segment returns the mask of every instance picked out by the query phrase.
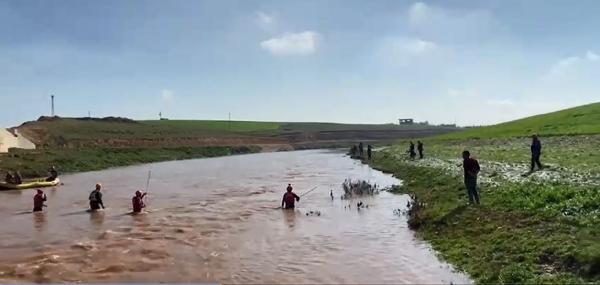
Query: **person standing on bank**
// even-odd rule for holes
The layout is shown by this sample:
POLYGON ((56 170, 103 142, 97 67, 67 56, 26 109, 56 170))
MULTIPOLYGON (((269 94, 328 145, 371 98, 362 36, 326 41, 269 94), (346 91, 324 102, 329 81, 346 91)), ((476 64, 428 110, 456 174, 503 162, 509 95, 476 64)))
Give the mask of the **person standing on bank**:
POLYGON ((464 183, 466 188, 469 199, 469 204, 478 204, 480 203, 479 199, 479 195, 477 191, 477 176, 480 171, 480 167, 477 160, 470 157, 470 152, 466 150, 462 152, 463 159, 464 179, 464 183))
POLYGON ((361 158, 363 157, 364 153, 364 147, 362 142, 360 142, 358 147, 359 149, 359 154, 361 158))
POLYGON ((541 152, 542 146, 540 141, 538 138, 537 134, 532 135, 531 154, 531 172, 533 172, 535 168, 535 165, 537 165, 539 170, 543 169, 543 167, 540 161, 541 152))
POLYGON ((422 159, 424 158, 423 151, 424 151, 424 147, 422 142, 420 141, 418 141, 417 144, 417 149, 419 154, 419 158, 422 159))
POLYGON ((372 158, 372 147, 373 146, 369 145, 367 147, 367 152, 368 160, 371 160, 372 158))

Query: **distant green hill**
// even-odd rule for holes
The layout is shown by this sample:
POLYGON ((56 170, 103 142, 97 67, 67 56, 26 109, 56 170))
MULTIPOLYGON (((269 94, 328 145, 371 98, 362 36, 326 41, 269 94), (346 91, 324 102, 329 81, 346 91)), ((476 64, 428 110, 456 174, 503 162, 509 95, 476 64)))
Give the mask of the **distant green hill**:
POLYGON ((379 124, 350 124, 299 122, 216 121, 210 120, 158 120, 136 121, 130 119, 114 117, 100 118, 74 118, 42 117, 36 121, 25 123, 18 128, 19 132, 39 146, 53 147, 60 146, 84 146, 89 147, 112 146, 143 146, 218 145, 261 144, 326 140, 330 141, 391 140, 441 134, 459 130, 454 127, 434 126, 417 124, 411 125, 379 124))
POLYGON ((566 135, 600 134, 600 102, 590 104, 545 114, 538 115, 495 125, 475 128, 436 137, 440 139, 457 139, 480 138, 495 138, 518 137, 529 136, 534 133, 547 136, 566 135))

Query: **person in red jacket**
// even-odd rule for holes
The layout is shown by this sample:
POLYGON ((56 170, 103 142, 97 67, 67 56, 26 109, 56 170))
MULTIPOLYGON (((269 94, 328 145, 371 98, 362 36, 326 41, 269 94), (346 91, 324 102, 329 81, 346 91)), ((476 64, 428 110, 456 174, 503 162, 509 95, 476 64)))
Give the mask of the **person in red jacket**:
POLYGON ((147 194, 148 193, 142 193, 141 191, 137 191, 136 190, 135 195, 132 199, 133 212, 136 213, 140 213, 145 206, 143 199, 147 194))
POLYGON ((287 191, 283 196, 282 203, 281 207, 284 209, 294 209, 295 207, 295 202, 299 201, 300 197, 291 191, 293 191, 291 184, 288 184, 287 191))
POLYGON ((34 205, 33 212, 36 212, 43 211, 44 203, 47 199, 47 198, 43 191, 39 189, 37 189, 37 193, 34 197, 33 199, 34 205))

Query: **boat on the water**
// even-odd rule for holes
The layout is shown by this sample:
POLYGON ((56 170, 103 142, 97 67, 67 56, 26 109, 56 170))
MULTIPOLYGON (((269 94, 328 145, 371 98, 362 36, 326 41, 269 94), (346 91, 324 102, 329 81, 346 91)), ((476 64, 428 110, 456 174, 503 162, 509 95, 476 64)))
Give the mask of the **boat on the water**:
POLYGON ((46 181, 46 178, 35 179, 37 180, 24 181, 24 182, 20 184, 16 184, 8 183, 4 181, 0 181, 0 190, 20 190, 25 189, 36 188, 51 187, 56 186, 60 183, 60 179, 58 178, 52 181, 46 181))

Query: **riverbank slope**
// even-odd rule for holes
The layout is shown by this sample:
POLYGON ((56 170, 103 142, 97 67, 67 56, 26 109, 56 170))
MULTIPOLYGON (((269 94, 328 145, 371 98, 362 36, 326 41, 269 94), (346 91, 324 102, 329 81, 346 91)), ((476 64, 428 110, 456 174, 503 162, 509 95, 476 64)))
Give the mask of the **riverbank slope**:
POLYGON ((76 118, 42 117, 36 121, 27 122, 18 127, 13 128, 35 144, 37 150, 27 150, 13 149, 7 154, 0 154, 0 175, 9 170, 19 171, 26 177, 44 176, 50 165, 54 165, 62 172, 77 172, 104 169, 110 167, 169 160, 197 158, 263 151, 275 151, 314 148, 346 147, 361 141, 368 143, 391 143, 394 139, 422 137, 449 133, 460 129, 452 126, 434 126, 421 124, 407 125, 384 124, 380 125, 357 124, 311 123, 294 123, 235 121, 167 120, 153 121, 137 121, 119 117, 97 118, 76 118))
POLYGON ((409 142, 400 142, 394 146, 378 152, 371 164, 378 169, 393 173, 405 182, 399 192, 412 194, 418 200, 409 222, 422 238, 430 242, 441 256, 469 274, 479 283, 565 283, 600 282, 600 189, 600 123, 600 103, 589 105, 493 126, 473 129, 448 135, 423 140, 425 144, 425 159, 410 160, 405 153, 409 142), (461 151, 468 149, 479 161, 482 169, 479 179, 482 205, 470 207, 462 179, 461 151), (529 174, 529 135, 536 132, 540 134, 543 146, 542 163, 548 168, 529 174))

